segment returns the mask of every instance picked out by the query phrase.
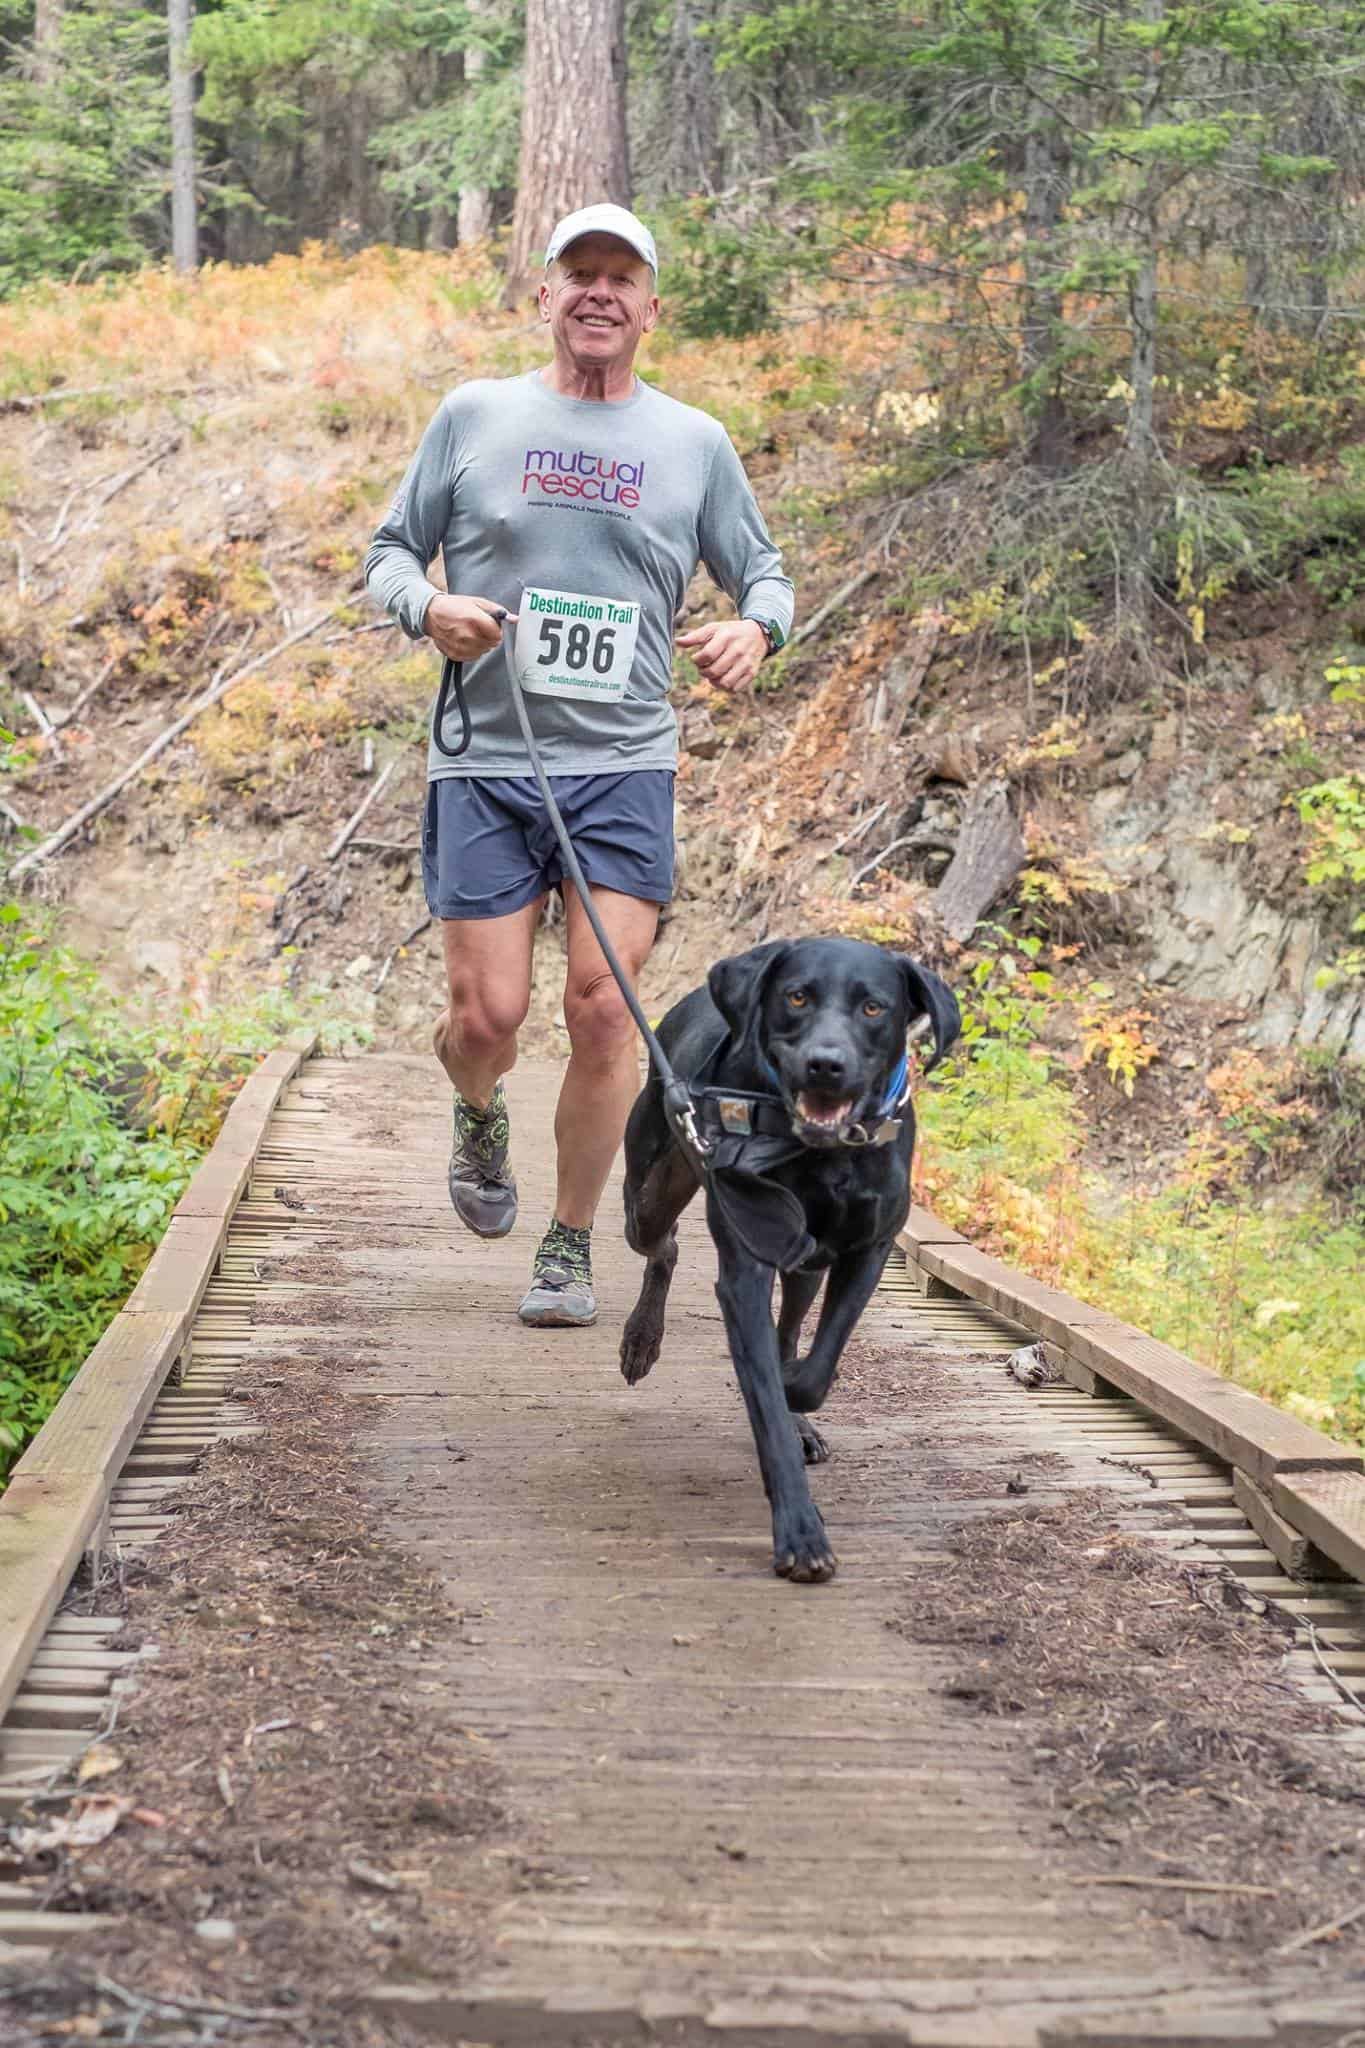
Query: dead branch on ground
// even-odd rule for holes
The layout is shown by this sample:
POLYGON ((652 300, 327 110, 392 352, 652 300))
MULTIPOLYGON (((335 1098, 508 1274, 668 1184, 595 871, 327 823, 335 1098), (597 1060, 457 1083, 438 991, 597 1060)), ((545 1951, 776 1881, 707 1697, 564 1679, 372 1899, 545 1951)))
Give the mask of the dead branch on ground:
POLYGON ((326 850, 325 858, 330 864, 339 856, 386 786, 398 764, 399 757, 395 756, 380 773, 377 779, 351 817, 336 835, 326 850))
POLYGON ((66 846, 86 824, 102 812, 152 761, 160 756, 202 713, 221 701, 245 678, 294 645, 313 634, 336 613, 332 606, 307 624, 212 686, 153 740, 133 762, 67 820, 43 842, 16 862, 10 874, 14 878, 38 865, 66 846))

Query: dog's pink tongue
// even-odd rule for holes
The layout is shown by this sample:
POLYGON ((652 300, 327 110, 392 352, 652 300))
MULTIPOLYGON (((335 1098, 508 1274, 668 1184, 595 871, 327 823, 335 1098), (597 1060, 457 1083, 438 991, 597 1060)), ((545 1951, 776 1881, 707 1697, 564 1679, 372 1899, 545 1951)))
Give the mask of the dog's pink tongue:
POLYGON ((803 1119, 809 1123, 827 1126, 834 1126, 842 1122, 849 1114, 853 1105, 853 1098, 843 1098, 833 1102, 814 1097, 808 1092, 804 1091, 797 1096, 797 1106, 803 1119))

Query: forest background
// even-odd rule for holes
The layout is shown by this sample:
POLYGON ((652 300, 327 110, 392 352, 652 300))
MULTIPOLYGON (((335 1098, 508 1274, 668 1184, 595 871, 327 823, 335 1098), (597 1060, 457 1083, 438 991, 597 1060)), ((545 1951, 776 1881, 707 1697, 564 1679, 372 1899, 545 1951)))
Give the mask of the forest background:
POLYGON ((659 1006, 693 980, 716 943, 815 925, 913 948, 965 992, 964 1051, 924 1095, 924 1193, 986 1247, 1089 1295, 1341 1434, 1365 1432, 1365 1075, 1365 279, 1361 253, 1365 19, 1349 0, 947 0, 622 6, 603 0, 448 5, 241 0, 189 9, 44 0, 4 9, 0 109, 0 861, 14 876, 0 924, 0 1469, 18 1450, 133 1279, 253 1050, 304 1017, 351 1038, 421 1044, 435 963, 409 899, 429 664, 373 630, 354 586, 364 540, 440 390, 539 359, 526 283, 554 215, 598 193, 636 203, 660 229, 666 316, 644 373, 723 418, 744 455, 802 592, 802 635, 738 705, 678 664, 686 889, 655 970, 659 1006), (188 710, 185 733, 49 858, 45 839, 188 710), (327 854, 363 790, 388 777, 365 831, 327 854))

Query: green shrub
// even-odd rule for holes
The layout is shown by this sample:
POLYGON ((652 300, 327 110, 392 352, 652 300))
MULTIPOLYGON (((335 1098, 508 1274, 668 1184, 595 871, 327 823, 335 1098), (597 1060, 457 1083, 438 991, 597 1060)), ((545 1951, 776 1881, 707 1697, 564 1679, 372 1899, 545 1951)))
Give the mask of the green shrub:
POLYGON ((193 1076, 172 1070, 165 1055, 138 1033, 123 1028, 89 972, 64 951, 47 944, 18 904, 0 905, 0 1476, 7 1470, 132 1286, 184 1186, 204 1142, 204 1116, 212 1091, 199 1100, 193 1076))
POLYGON ((790 245, 784 248, 777 238, 726 221, 714 201, 694 199, 679 207, 669 220, 666 241, 672 257, 666 264, 660 287, 673 329, 688 338, 740 338, 764 331, 776 323, 778 300, 794 269, 796 260, 790 245))
POLYGON ((1329 606, 1349 605, 1365 587, 1361 565, 1365 534, 1365 449, 1348 447, 1341 449, 1339 474, 1325 478, 1310 468, 1288 465, 1241 473, 1229 472, 1228 491, 1245 529, 1255 539, 1259 572, 1264 580, 1287 578, 1300 570, 1320 598, 1329 606))
MULTIPOLYGON (((1303 879, 1312 887, 1321 888, 1358 943, 1348 944, 1329 967, 1318 972, 1318 986, 1328 988, 1343 980, 1365 978, 1365 777, 1354 769, 1295 792, 1290 799, 1311 836, 1303 879)), ((1328 678, 1343 671, 1328 669, 1328 678)))
MULTIPOLYGON (((1365 1442, 1365 1218, 1355 1201, 1325 1201, 1306 1184, 1284 1183, 1270 1202, 1257 1179, 1257 1164, 1277 1141, 1291 1160, 1294 1112, 1337 1130, 1335 1176, 1354 1184, 1362 1098, 1360 1071, 1336 1059, 1324 1063, 1315 1096, 1283 1102, 1259 1068, 1190 1126, 1187 1160, 1159 1187, 1120 1187, 1083 1164, 1085 1125, 1074 1084, 1077 1063, 1048 1051, 1060 1034, 1063 995, 1051 977, 1035 967, 1038 944, 997 928, 960 988, 964 1031, 954 1054, 917 1097, 919 1197, 982 1248, 1142 1328, 1338 1437, 1365 1442)), ((1094 985, 1092 1006, 1080 1005, 1081 1057, 1110 1072, 1114 1111, 1130 1090, 1112 1049, 1143 1013, 1105 1008, 1105 989, 1094 985)), ((1143 1042, 1135 1076, 1161 1052, 1143 1042)))
POLYGON ((273 1046, 300 1017, 300 1004, 278 990, 208 1021, 183 1013, 153 1032, 131 1022, 88 966, 58 944, 29 909, 0 898, 0 1483, 133 1286, 252 1059, 246 1048, 273 1046))

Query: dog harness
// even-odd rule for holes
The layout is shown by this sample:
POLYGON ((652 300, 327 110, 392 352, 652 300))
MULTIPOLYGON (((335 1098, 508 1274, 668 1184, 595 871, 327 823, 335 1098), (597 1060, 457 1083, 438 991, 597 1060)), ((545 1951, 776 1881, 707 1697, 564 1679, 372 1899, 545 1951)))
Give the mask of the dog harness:
MULTIPOLYGON (((781 1095, 731 1089, 699 1079, 691 1087, 697 1125, 708 1153, 699 1172, 714 1196, 726 1222, 753 1257, 784 1272, 819 1269, 831 1262, 807 1231, 804 1210, 795 1194, 772 1177, 777 1168, 812 1152, 879 1147, 891 1143, 903 1129, 899 1112, 910 1094, 908 1056, 903 1052, 890 1078, 879 1107, 868 1123, 858 1123, 823 1146, 812 1145, 800 1135, 791 1109, 781 1095)), ((723 1038, 702 1065, 701 1076, 712 1070, 731 1040, 723 1038)), ((780 1092, 780 1079, 766 1058, 762 1063, 780 1092)))

